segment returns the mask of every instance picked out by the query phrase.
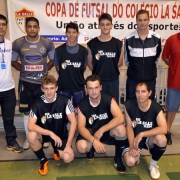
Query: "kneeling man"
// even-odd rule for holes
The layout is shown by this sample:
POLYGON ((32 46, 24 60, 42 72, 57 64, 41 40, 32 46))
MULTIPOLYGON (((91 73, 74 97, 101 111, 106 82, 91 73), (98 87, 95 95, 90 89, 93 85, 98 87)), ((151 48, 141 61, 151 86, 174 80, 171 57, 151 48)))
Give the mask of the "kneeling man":
POLYGON ((42 143, 47 142, 51 142, 52 146, 54 150, 54 154, 53 156, 55 160, 63 159, 64 163, 70 163, 74 158, 74 154, 73 150, 71 146, 77 124, 72 103, 68 98, 62 95, 57 95, 56 90, 57 92, 57 81, 53 76, 49 75, 43 78, 41 88, 44 93, 39 100, 36 101, 31 110, 28 125, 29 130, 28 139, 31 148, 34 152, 40 161, 40 165, 38 171, 42 175, 46 175, 48 172, 48 161, 43 151, 42 143), (69 132, 68 134, 67 127, 67 123, 69 119, 70 124, 69 132), (68 119, 67 121, 66 115, 68 119))
POLYGON ((135 92, 136 95, 136 99, 132 99, 125 102, 125 118, 127 133, 129 144, 123 151, 125 163, 130 167, 132 167, 138 163, 141 153, 142 148, 148 149, 152 156, 149 167, 151 179, 158 179, 160 176, 159 167, 157 166, 157 162, 162 156, 166 149, 167 141, 165 135, 163 135, 167 133, 167 126, 166 122, 161 106, 156 102, 149 99, 152 92, 148 84, 143 82, 137 84, 135 92))
POLYGON ((115 98, 102 92, 101 93, 102 88, 100 78, 96 75, 92 75, 86 78, 86 89, 87 95, 78 105, 78 130, 79 134, 77 138, 76 146, 79 153, 84 154, 86 153, 88 159, 94 159, 94 152, 99 153, 106 153, 105 144, 115 144, 115 151, 114 164, 117 168, 117 173, 125 173, 126 169, 123 163, 121 158, 124 147, 127 139, 126 134, 124 123, 124 118, 122 113, 119 107, 116 102, 115 98))

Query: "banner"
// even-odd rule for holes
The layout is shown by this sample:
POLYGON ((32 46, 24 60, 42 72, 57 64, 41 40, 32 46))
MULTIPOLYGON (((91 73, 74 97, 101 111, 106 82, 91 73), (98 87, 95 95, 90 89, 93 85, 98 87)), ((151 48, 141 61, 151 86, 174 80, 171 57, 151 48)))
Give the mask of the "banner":
POLYGON ((25 29, 25 21, 27 17, 35 16, 39 20, 40 24, 40 34, 51 39, 54 42, 66 42, 65 29, 66 25, 71 21, 77 23, 79 27, 80 35, 78 39, 78 43, 86 43, 91 39, 99 35, 100 31, 98 28, 98 20, 99 16, 103 13, 108 13, 112 16, 113 20, 113 27, 111 31, 111 35, 121 40, 123 40, 126 35, 133 31, 137 29, 136 19, 136 15, 137 11, 141 9, 145 9, 149 11, 150 19, 149 29, 154 31, 160 34, 162 39, 162 44, 164 44, 166 39, 171 35, 176 33, 180 31, 180 2, 172 0, 147 0, 142 1, 138 0, 134 1, 120 0, 99 0, 98 2, 94 0, 83 1, 81 0, 68 0, 64 1, 60 0, 48 0, 50 1, 42 0, 8 0, 8 14, 9 20, 10 40, 13 41, 18 38, 26 34, 25 29))

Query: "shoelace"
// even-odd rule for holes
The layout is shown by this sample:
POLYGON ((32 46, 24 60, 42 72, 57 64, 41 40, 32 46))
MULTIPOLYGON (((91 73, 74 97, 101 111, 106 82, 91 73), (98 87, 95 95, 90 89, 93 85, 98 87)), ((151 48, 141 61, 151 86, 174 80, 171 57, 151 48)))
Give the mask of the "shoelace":
POLYGON ((154 166, 155 172, 157 172, 159 171, 159 166, 157 165, 152 165, 152 169, 154 166))

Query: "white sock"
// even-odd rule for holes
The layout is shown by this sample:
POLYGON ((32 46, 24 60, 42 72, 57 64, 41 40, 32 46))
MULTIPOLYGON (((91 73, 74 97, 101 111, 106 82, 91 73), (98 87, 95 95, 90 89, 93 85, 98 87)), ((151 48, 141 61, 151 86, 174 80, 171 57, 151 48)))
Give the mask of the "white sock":
POLYGON ((151 158, 150 165, 156 165, 157 163, 157 161, 156 161, 152 159, 151 158))
POLYGON ((24 115, 23 119, 24 121, 24 127, 26 135, 26 137, 29 131, 28 130, 28 123, 29 115, 24 115))

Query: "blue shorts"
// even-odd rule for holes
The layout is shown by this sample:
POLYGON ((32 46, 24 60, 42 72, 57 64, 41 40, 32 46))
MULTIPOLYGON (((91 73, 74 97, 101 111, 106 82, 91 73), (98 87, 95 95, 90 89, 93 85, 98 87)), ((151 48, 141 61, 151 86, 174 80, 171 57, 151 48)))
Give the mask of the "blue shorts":
POLYGON ((167 110, 171 112, 171 111, 175 111, 179 110, 180 104, 180 90, 176 89, 168 88, 166 100, 166 106, 167 110))
POLYGON ((84 89, 81 91, 73 92, 59 91, 59 94, 61 94, 69 98, 69 99, 73 98, 73 104, 76 108, 77 106, 77 105, 85 96, 85 90, 84 89))

